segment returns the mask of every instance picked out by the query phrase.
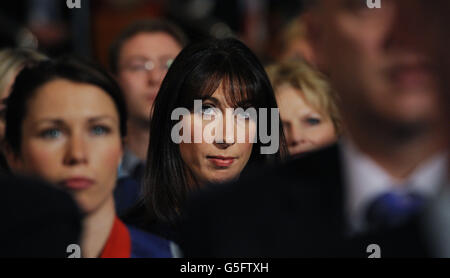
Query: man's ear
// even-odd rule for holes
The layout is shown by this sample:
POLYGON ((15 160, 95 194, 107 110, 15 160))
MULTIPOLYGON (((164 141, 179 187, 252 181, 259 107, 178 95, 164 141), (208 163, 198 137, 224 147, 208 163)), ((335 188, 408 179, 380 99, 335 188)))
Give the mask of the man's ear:
POLYGON ((324 28, 324 22, 320 21, 324 18, 320 15, 320 11, 314 10, 307 12, 302 16, 305 26, 307 39, 309 43, 311 48, 310 63, 315 66, 324 73, 327 73, 328 69, 325 57, 326 44, 324 28))

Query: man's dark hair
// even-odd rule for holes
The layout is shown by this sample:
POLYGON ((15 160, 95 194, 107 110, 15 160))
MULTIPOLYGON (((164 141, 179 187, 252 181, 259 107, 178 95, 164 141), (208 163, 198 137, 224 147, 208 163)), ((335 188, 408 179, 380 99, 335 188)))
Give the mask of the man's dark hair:
POLYGON ((34 95, 38 88, 51 81, 58 79, 64 79, 79 83, 91 84, 100 88, 111 97, 117 109, 119 117, 120 131, 122 137, 126 136, 126 124, 127 116, 125 102, 120 88, 112 77, 108 75, 105 71, 93 64, 87 63, 71 57, 64 57, 54 61, 44 61, 32 67, 23 69, 17 77, 13 86, 11 93, 6 102, 6 122, 5 141, 14 153, 20 154, 22 124, 27 112, 27 105, 29 101, 34 95))
POLYGON ((115 40, 111 45, 109 49, 108 58, 108 63, 111 73, 117 74, 118 70, 118 62, 121 50, 125 42, 136 35, 142 33, 151 33, 162 32, 167 34, 171 36, 182 48, 186 45, 188 41, 185 35, 180 28, 175 25, 167 20, 157 19, 149 19, 145 20, 141 20, 131 24, 126 28, 122 32, 115 40))

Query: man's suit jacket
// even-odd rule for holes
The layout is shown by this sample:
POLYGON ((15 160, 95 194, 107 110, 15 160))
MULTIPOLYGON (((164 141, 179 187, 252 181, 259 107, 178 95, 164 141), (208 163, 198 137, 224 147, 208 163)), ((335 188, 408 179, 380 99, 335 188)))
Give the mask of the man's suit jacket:
POLYGON ((338 145, 334 145, 325 149, 303 155, 284 164, 270 169, 260 169, 255 173, 244 176, 235 184, 211 188, 193 196, 186 209, 185 220, 181 227, 182 238, 180 244, 186 257, 361 257, 368 257, 367 247, 371 244, 378 244, 381 249, 381 256, 428 256, 426 245, 423 241, 420 229, 420 221, 416 219, 397 229, 355 236, 349 236, 345 205, 346 196, 338 145))

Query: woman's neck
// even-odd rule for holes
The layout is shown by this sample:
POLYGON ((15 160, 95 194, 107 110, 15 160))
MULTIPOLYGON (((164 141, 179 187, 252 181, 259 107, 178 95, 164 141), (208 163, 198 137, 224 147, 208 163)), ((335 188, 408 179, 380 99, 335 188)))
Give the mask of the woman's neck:
POLYGON ((81 248, 83 257, 88 258, 94 258, 99 257, 107 241, 114 223, 116 215, 115 213, 113 195, 100 207, 95 211, 86 216, 83 222, 83 232, 81 242, 81 248))

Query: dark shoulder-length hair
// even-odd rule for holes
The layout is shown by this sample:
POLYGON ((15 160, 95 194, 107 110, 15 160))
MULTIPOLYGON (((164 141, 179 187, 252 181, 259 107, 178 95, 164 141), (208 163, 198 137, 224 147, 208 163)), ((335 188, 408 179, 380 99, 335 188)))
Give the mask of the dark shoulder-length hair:
MULTIPOLYGON (((173 223, 177 218, 188 194, 192 187, 187 179, 192 176, 182 159, 178 145, 171 140, 171 131, 176 122, 171 120, 171 114, 176 108, 183 107, 192 111, 194 99, 203 99, 213 94, 220 85, 224 89, 226 101, 237 108, 242 101, 255 108, 277 108, 273 90, 265 71, 258 59, 247 46, 235 39, 212 39, 192 44, 184 48, 176 58, 166 74, 154 103, 150 128, 150 137, 146 168, 143 184, 143 201, 151 216, 160 221, 173 223)), ((278 131, 280 146, 277 152, 273 154, 261 154, 259 150, 264 145, 258 140, 253 145, 252 153, 246 168, 252 163, 275 163, 281 161, 286 153, 286 145, 281 125, 278 131)), ((270 114, 267 128, 270 132, 270 114)))
POLYGON ((122 139, 126 134, 126 126, 127 116, 125 103, 122 92, 116 82, 106 71, 94 64, 74 57, 65 56, 55 60, 50 60, 41 62, 31 67, 23 69, 18 75, 13 85, 11 93, 6 102, 6 123, 5 140, 9 148, 16 154, 20 154, 20 150, 22 135, 22 123, 27 114, 27 106, 29 101, 35 94, 38 88, 51 81, 58 79, 65 79, 73 82, 93 85, 102 89, 105 93, 111 97, 117 109, 119 117, 120 132, 122 139))

